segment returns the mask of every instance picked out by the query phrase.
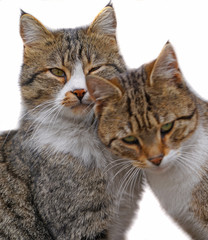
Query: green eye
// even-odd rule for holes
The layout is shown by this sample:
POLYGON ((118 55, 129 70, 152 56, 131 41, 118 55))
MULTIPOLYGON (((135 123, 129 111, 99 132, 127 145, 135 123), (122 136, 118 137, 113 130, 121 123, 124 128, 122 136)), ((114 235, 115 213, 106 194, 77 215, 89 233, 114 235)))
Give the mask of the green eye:
POLYGON ((53 68, 49 70, 51 71, 50 72, 54 75, 58 77, 65 77, 66 75, 64 71, 58 68, 53 68))
POLYGON ((124 142, 128 144, 138 144, 138 139, 136 137, 132 136, 128 136, 122 139, 123 141, 124 142))
POLYGON ((162 125, 161 129, 161 133, 164 134, 168 133, 171 129, 172 129, 173 125, 174 122, 172 122, 162 125))

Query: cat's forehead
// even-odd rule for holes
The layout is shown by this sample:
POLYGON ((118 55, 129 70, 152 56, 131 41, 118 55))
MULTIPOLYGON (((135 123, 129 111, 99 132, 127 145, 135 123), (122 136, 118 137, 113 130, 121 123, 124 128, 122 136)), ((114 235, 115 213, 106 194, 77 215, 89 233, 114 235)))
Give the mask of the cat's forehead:
MULTIPOLYGON (((125 105, 129 112, 133 115, 138 117, 143 122, 143 119, 148 119, 153 125, 166 122, 172 121, 177 118, 187 114, 188 115, 192 112, 195 107, 194 102, 189 92, 185 87, 169 86, 166 84, 162 84, 155 86, 150 86, 148 83, 148 77, 143 67, 143 66, 136 70, 129 71, 125 74, 122 75, 121 80, 122 84, 125 89, 125 105)), ((143 123, 139 124, 142 125, 146 125, 143 123)))
POLYGON ((57 59, 61 60, 64 65, 68 62, 71 64, 75 63, 79 60, 84 61, 89 63, 94 62, 92 63, 102 64, 105 62, 112 61, 112 62, 116 61, 119 57, 118 50, 116 43, 111 39, 107 37, 103 37, 98 34, 87 34, 87 28, 81 27, 80 28, 70 29, 64 29, 53 32, 56 37, 54 42, 49 47, 49 56, 52 61, 56 61, 57 59))

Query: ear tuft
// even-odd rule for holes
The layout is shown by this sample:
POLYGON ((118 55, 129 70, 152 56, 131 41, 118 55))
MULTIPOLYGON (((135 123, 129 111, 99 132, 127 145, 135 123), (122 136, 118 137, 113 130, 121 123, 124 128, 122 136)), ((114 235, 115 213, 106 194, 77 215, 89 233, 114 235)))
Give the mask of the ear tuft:
POLYGON ((20 34, 22 38, 25 45, 29 46, 34 45, 38 43, 46 41, 49 38, 53 37, 52 33, 43 25, 35 18, 33 16, 22 11, 22 14, 20 20, 20 34))
POLYGON ((111 0, 110 1, 106 6, 107 7, 112 7, 113 9, 113 5, 111 0))
POLYGON ((91 97, 95 102, 106 101, 104 100, 115 99, 120 99, 122 95, 122 92, 118 86, 117 86, 112 82, 100 77, 91 75, 89 76, 87 76, 86 81, 88 90, 91 97))
POLYGON ((152 68, 152 70, 149 79, 149 85, 152 86, 156 80, 160 79, 165 80, 163 79, 170 81, 170 82, 181 83, 182 81, 182 77, 181 73, 179 69, 177 58, 173 47, 171 43, 168 41, 165 45, 160 54, 158 58, 154 61, 154 65, 152 68))
POLYGON ((21 9, 20 10, 20 16, 21 18, 24 14, 28 14, 26 12, 21 9))
POLYGON ((114 9, 113 9, 112 5, 107 5, 97 16, 92 23, 88 29, 88 33, 93 32, 97 33, 104 34, 111 36, 115 38, 116 36, 116 29, 117 23, 114 9))

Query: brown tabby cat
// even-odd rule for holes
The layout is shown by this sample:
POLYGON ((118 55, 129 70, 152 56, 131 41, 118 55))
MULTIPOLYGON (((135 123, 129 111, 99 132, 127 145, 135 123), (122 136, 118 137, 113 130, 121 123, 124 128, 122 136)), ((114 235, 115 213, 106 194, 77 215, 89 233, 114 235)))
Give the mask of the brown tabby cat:
POLYGON ((149 184, 151 188, 168 214, 173 217, 192 238, 196 240, 208 240, 208 234, 208 120, 208 103, 202 100, 191 91, 185 82, 182 74, 179 68, 174 50, 170 43, 167 43, 158 58, 154 61, 148 64, 143 65, 139 69, 130 71, 115 78, 110 82, 100 77, 89 76, 87 79, 87 85, 90 93, 96 104, 95 112, 99 120, 98 132, 101 140, 111 151, 120 157, 126 159, 130 159, 133 166, 144 169, 149 184))
POLYGON ((129 207, 125 201, 129 201, 127 189, 121 197, 118 193, 118 184, 128 170, 126 167, 123 172, 117 172, 114 176, 110 165, 111 156, 97 138, 96 131, 96 122, 93 111, 93 105, 86 88, 85 76, 96 74, 105 78, 111 78, 117 73, 125 71, 126 67, 119 52, 116 40, 116 21, 113 7, 109 5, 103 9, 90 26, 73 29, 65 29, 54 31, 48 29, 32 16, 23 12, 20 21, 20 31, 24 44, 24 59, 20 79, 20 83, 23 106, 23 112, 19 129, 15 131, 0 135, 0 239, 36 240, 43 239, 75 240, 124 239, 124 234, 130 223, 135 210, 137 206, 136 202, 140 189, 131 189, 132 203, 129 207), (114 184, 111 180, 113 175, 114 184))

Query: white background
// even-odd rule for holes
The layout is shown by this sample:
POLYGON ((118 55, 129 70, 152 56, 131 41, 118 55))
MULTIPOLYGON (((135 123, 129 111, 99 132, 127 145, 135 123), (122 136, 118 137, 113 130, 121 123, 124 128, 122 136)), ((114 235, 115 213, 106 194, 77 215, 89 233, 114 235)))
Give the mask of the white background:
MULTIPOLYGON (((208 6, 206 0, 163 0, 115 0, 113 1, 117 17, 118 25, 117 36, 121 51, 129 67, 138 67, 142 64, 150 61, 157 57, 166 41, 170 40, 174 46, 179 60, 180 66, 190 86, 194 89, 196 93, 206 99, 208 98, 208 78, 207 74, 208 54, 208 6)), ((18 81, 22 58, 22 43, 19 33, 19 22, 20 8, 27 12, 32 14, 47 26, 53 28, 74 27, 89 24, 103 7, 108 3, 108 0, 29 0, 22 1, 7 0, 0 0, 0 131, 17 127, 18 120, 20 112, 20 98, 18 85, 18 81)), ((128 239, 135 240, 186 240, 190 239, 170 220, 160 208, 158 203, 149 190, 147 190, 140 204, 140 210, 134 224, 128 234, 128 239)))

